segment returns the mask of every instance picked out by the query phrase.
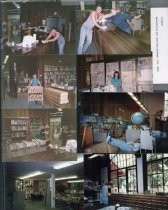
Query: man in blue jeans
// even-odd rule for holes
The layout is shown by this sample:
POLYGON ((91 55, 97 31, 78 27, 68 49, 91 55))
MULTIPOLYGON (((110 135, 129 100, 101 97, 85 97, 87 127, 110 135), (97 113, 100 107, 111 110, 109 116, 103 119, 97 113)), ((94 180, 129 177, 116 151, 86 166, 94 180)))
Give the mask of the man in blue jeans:
POLYGON ((108 188, 107 184, 103 183, 103 185, 101 191, 100 202, 105 205, 108 205, 108 188))
POLYGON ((141 139, 138 139, 133 142, 129 142, 127 143, 120 139, 118 139, 114 138, 114 134, 116 129, 116 124, 114 123, 112 123, 110 131, 106 139, 106 141, 107 143, 112 145, 113 146, 118 148, 123 152, 129 153, 133 153, 139 151, 141 147, 140 140, 141 139))
POLYGON ((103 16, 103 18, 105 18, 111 20, 113 24, 117 26, 118 28, 127 33, 130 34, 132 33, 132 31, 127 21, 131 21, 133 19, 139 19, 141 16, 142 15, 134 16, 126 14, 119 8, 117 9, 113 9, 112 8, 111 13, 108 14, 103 16))
POLYGON ((98 23, 99 20, 101 20, 102 14, 101 15, 102 9, 102 7, 101 6, 97 6, 96 10, 91 12, 88 18, 87 19, 83 24, 80 30, 80 36, 79 43, 78 47, 77 54, 80 55, 86 52, 87 48, 88 48, 92 41, 92 30, 95 26, 101 29, 106 29, 106 26, 100 26, 98 23))
POLYGON ((116 139, 112 137, 109 135, 108 134, 106 141, 107 139, 107 143, 112 145, 113 146, 118 148, 123 152, 129 153, 133 153, 139 151, 141 146, 140 141, 140 139, 138 139, 133 142, 129 142, 127 143, 122 140, 118 139, 116 139))
POLYGON ((63 55, 64 53, 65 40, 62 34, 55 29, 57 28, 52 28, 52 29, 50 33, 47 37, 43 42, 44 43, 52 42, 56 42, 56 41, 58 42, 59 54, 59 55, 63 55))

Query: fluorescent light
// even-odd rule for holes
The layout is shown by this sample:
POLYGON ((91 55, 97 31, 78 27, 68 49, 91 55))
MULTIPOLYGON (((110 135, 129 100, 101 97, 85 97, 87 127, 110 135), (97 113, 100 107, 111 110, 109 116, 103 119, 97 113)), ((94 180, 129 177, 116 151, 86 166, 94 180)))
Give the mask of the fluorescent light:
POLYGON ((78 164, 83 162, 83 156, 82 156, 78 158, 77 157, 77 161, 69 161, 63 162, 52 167, 55 169, 60 169, 74 165, 78 164))
POLYGON ((19 9, 20 9, 20 5, 13 0, 11 0, 11 1, 16 8, 19 9))
POLYGON ((66 163, 62 163, 53 167, 55 169, 59 169, 67 167, 73 164, 69 162, 64 162, 66 163))
POLYGON ((138 99, 133 93, 128 92, 128 96, 129 94, 130 96, 139 106, 141 108, 147 113, 148 113, 148 111, 142 104, 138 99))
POLYGON ((73 180, 69 181, 66 182, 70 183, 83 183, 85 181, 83 180, 73 180))
POLYGON ((129 92, 127 93, 131 96, 133 96, 133 93, 129 92))
POLYGON ((99 156, 95 154, 91 156, 88 158, 91 159, 96 157, 99 156))
POLYGON ((19 177, 19 179, 26 179, 37 176, 45 173, 40 171, 36 171, 34 172, 33 172, 24 176, 19 177))
POLYGON ((78 178, 75 174, 74 176, 70 176, 57 178, 54 180, 56 181, 70 179, 74 179, 78 178))

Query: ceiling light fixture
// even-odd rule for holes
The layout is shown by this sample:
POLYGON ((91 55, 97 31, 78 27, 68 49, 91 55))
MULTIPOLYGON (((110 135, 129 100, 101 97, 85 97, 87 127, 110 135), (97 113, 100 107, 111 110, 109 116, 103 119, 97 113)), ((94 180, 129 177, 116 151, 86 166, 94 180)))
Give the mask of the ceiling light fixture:
POLYGON ((74 176, 70 176, 57 178, 56 177, 55 181, 65 180, 70 179, 74 179, 78 178, 75 174, 74 176))
POLYGON ((45 173, 40 171, 37 171, 33 172, 24 176, 19 177, 19 179, 26 179, 30 178, 41 175, 42 174, 43 174, 45 173))
POLYGON ((70 180, 72 181, 67 181, 67 183, 83 183, 85 181, 83 180, 70 180))
POLYGON ((78 158, 77 157, 77 161, 68 161, 58 164, 52 167, 55 169, 60 169, 74 165, 78 164, 83 162, 83 156, 78 158))
POLYGON ((5 0, 7 1, 3 0, 0 2, 5 3, 13 3, 14 6, 18 9, 20 9, 20 5, 16 2, 13 0, 5 0))
POLYGON ((88 158, 91 159, 92 159, 99 156, 100 155, 93 154, 95 155, 92 155, 88 158))
POLYGON ((136 96, 132 93, 128 92, 128 94, 139 106, 141 108, 148 114, 149 112, 148 111, 144 106, 143 104, 142 106, 142 104, 136 96))

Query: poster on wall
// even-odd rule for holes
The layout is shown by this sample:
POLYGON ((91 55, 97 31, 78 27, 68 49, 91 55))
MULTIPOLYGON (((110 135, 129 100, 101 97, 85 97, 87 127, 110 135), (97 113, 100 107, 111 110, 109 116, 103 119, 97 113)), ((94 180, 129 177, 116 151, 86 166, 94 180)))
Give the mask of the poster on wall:
POLYGON ((152 57, 141 57, 143 58, 138 58, 137 67, 137 78, 138 88, 138 92, 146 91, 148 92, 152 92, 153 90, 153 76, 152 61, 152 57))
POLYGON ((97 90, 101 87, 99 86, 105 86, 105 67, 104 63, 93 63, 93 65, 92 63, 90 67, 91 77, 91 91, 94 92, 100 92, 97 90))
POLYGON ((119 71, 119 62, 113 62, 111 63, 107 63, 106 66, 106 85, 111 85, 111 80, 115 71, 119 71))
POLYGON ((136 92, 136 77, 135 64, 135 60, 133 59, 134 60, 122 61, 121 64, 121 70, 122 86, 122 92, 136 92))

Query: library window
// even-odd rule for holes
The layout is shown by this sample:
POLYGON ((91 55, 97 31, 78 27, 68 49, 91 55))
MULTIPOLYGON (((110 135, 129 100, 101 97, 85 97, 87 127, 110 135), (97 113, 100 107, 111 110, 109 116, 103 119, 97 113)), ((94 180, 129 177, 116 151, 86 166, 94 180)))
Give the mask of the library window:
POLYGON ((147 169, 148 187, 148 191, 151 193, 157 193, 164 192, 168 192, 168 154, 148 154, 147 157, 147 169))
POLYGON ((136 160, 135 155, 131 154, 121 154, 119 155, 110 155, 111 161, 111 170, 110 175, 112 186, 113 184, 114 193, 133 193, 137 192, 137 187, 136 164, 136 160))

